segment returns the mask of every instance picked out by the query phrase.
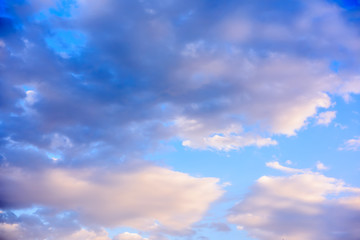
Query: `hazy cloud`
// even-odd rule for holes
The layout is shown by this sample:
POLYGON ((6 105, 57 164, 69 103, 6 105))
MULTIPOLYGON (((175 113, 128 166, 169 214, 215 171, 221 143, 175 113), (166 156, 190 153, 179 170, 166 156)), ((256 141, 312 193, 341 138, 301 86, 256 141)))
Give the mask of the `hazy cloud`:
POLYGON ((360 137, 355 137, 352 139, 346 140, 343 145, 344 146, 339 147, 339 150, 352 151, 358 151, 360 148, 360 137))

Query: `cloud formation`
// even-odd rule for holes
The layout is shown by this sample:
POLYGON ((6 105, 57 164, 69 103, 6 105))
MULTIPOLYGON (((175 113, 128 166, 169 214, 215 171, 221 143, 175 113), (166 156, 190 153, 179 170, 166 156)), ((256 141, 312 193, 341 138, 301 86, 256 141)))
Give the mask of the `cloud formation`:
POLYGON ((328 126, 336 116, 336 111, 325 111, 327 112, 323 112, 319 114, 316 118, 317 119, 316 122, 318 125, 324 125, 328 126))
POLYGON ((107 227, 127 226, 146 231, 156 231, 161 228, 176 232, 186 230, 194 223, 200 220, 211 204, 223 194, 217 178, 195 178, 186 174, 159 167, 150 166, 141 168, 129 169, 106 170, 96 169, 76 169, 56 168, 33 172, 26 172, 18 168, 2 168, 1 173, 1 185, 6 186, 1 193, 1 207, 14 209, 28 208, 34 206, 41 206, 52 209, 57 213, 72 211, 76 212, 76 218, 80 223, 88 225, 97 225, 107 227))
MULTIPOLYGON (((39 206, 42 210, 34 216, 12 217, 10 212, 1 224, 1 233, 10 238, 15 235, 41 237, 52 228, 60 228, 52 234, 53 238, 82 239, 107 239, 102 227, 124 225, 151 232, 159 230, 167 233, 188 232, 191 225, 199 220, 214 201, 223 194, 215 178, 196 178, 180 172, 142 162, 135 168, 128 168, 124 162, 135 162, 172 140, 181 141, 183 146, 203 150, 231 151, 250 146, 262 147, 278 145, 278 136, 294 136, 313 120, 320 124, 328 125, 335 117, 335 111, 329 110, 337 95, 350 103, 352 94, 360 94, 359 62, 360 44, 357 22, 350 19, 339 6, 330 1, 270 0, 266 2, 260 0, 228 1, 224 2, 183 0, 165 1, 150 0, 138 1, 105 0, 100 3, 88 0, 58 1, 31 0, 0 4, 0 179, 2 187, 0 202, 4 211, 39 206), (65 228, 65 219, 70 220, 71 226, 65 228)), ((311 178, 315 181, 326 181, 326 177, 283 166, 276 162, 269 162, 268 166, 294 175, 294 182, 311 178)), ((347 140, 342 150, 359 150, 358 138, 347 140)))
MULTIPOLYGON (((122 2, 108 0, 99 5, 86 1, 76 1, 72 4, 59 1, 58 5, 36 1, 9 7, 8 26, 11 30, 3 37, 0 49, 3 62, 2 73, 3 113, 1 117, 3 126, 2 137, 3 147, 13 141, 60 156, 64 163, 95 163, 103 155, 107 155, 108 161, 116 162, 119 157, 138 157, 148 150, 155 148, 159 141, 179 137, 187 147, 228 151, 251 145, 266 146, 275 145, 274 134, 294 135, 307 124, 309 118, 316 117, 319 110, 329 108, 332 102, 329 94, 347 96, 358 91, 353 86, 359 85, 358 72, 352 66, 354 55, 360 51, 357 32, 342 16, 341 9, 335 5, 319 0, 306 3, 294 0, 291 6, 287 4, 264 4, 260 1, 231 1, 217 7, 228 13, 223 16, 209 10, 208 3, 197 1, 173 1, 163 5, 156 1, 122 2), (329 67, 334 60, 343 62, 347 68, 337 74, 329 67), (59 136, 72 144, 53 145, 55 136, 59 136), (208 26, 208 30, 202 29, 204 24, 208 26), (33 134, 26 132, 31 127, 33 134), (229 126, 235 126, 230 133, 229 126), (189 128, 196 128, 191 134, 189 128)), ((317 120, 326 125, 331 116, 324 117, 322 112, 317 120)))
POLYGON ((359 220, 360 212, 360 188, 349 187, 343 181, 333 178, 327 177, 318 173, 308 172, 284 177, 276 177, 264 176, 258 179, 244 199, 231 209, 228 219, 230 222, 238 225, 240 229, 246 230, 251 237, 264 240, 286 239, 290 240, 313 239, 357 239, 359 235, 360 224, 359 220))
POLYGON ((355 137, 351 139, 345 141, 343 145, 344 146, 339 147, 339 150, 352 151, 358 151, 360 148, 360 137, 356 136, 358 137, 355 137))
POLYGON ((133 233, 126 232, 119 234, 112 239, 115 240, 149 240, 148 238, 144 238, 140 235, 136 233, 133 233))

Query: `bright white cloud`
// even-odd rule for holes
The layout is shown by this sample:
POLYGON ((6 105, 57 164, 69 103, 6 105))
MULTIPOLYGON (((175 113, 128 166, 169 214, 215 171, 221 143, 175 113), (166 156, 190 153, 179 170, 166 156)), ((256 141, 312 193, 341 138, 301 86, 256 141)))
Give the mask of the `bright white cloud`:
POLYGON ((110 240, 110 239, 107 232, 106 231, 102 229, 101 231, 97 232, 93 231, 89 231, 85 229, 82 229, 78 231, 71 234, 72 235, 64 236, 64 240, 66 237, 66 240, 110 240))
POLYGON ((351 99, 351 94, 359 94, 360 92, 360 76, 356 76, 352 77, 347 77, 351 79, 343 83, 341 87, 339 88, 338 93, 343 96, 343 97, 348 103, 351 99))
POLYGON ((112 239, 115 240, 149 240, 148 238, 144 238, 140 235, 136 233, 133 233, 126 232, 119 234, 112 239))
POLYGON ((336 116, 336 111, 325 111, 327 112, 323 112, 319 114, 316 118, 317 122, 315 122, 319 125, 327 125, 325 126, 329 125, 336 116))
POLYGON ((155 230, 157 226, 176 231, 186 230, 192 224, 199 220, 208 209, 211 203, 218 199, 222 194, 221 186, 217 184, 218 178, 195 178, 183 173, 170 170, 165 168, 148 166, 143 168, 123 170, 75 169, 56 168, 43 170, 39 172, 25 172, 18 168, 1 169, 1 183, 9 187, 2 194, 3 201, 16 208, 30 206, 34 204, 58 209, 64 211, 77 210, 81 223, 88 224, 98 224, 111 227, 120 226, 128 226, 144 230, 155 230))
POLYGON ((360 188, 354 188, 346 186, 341 180, 327 177, 318 173, 309 173, 296 174, 286 177, 272 177, 264 176, 259 179, 242 201, 235 206, 228 217, 229 221, 240 226, 240 229, 246 230, 251 237, 263 240, 275 240, 282 239, 293 240, 316 239, 349 239, 353 240, 357 239, 360 233, 360 227, 359 222, 353 220, 360 216, 360 188))
POLYGON ((275 161, 271 162, 267 162, 266 165, 268 167, 279 170, 284 172, 291 173, 302 173, 306 171, 299 169, 298 169, 282 166, 279 162, 275 161))
POLYGON ((339 150, 352 151, 356 151, 360 150, 360 137, 358 136, 351 139, 350 139, 346 141, 345 142, 342 147, 339 147, 339 150))
POLYGON ((180 118, 175 121, 175 126, 179 129, 180 135, 184 140, 182 144, 187 147, 202 149, 213 149, 217 150, 226 151, 235 150, 247 146, 254 146, 261 147, 265 146, 276 145, 277 143, 276 141, 270 138, 264 138, 256 135, 250 134, 245 134, 240 126, 236 125, 230 125, 229 127, 221 129, 213 129, 205 124, 193 119, 191 120, 184 118, 180 118))

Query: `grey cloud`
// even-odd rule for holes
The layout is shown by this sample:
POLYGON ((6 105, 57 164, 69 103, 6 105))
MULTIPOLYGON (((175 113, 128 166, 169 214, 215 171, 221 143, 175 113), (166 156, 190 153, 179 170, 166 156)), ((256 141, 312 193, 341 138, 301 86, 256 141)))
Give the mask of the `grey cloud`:
POLYGON ((315 116, 319 108, 329 108, 331 100, 328 93, 334 93, 336 88, 342 85, 343 80, 329 69, 329 64, 335 59, 350 62, 354 60, 352 56, 359 51, 356 41, 358 37, 334 5, 319 1, 307 4, 294 1, 289 5, 277 0, 266 6, 260 1, 231 2, 217 7, 226 14, 213 10, 210 3, 200 2, 176 2, 166 3, 154 1, 132 2, 118 2, 109 0, 100 5, 83 1, 70 8, 71 17, 59 17, 46 13, 47 21, 30 20, 32 15, 49 6, 40 2, 17 6, 14 11, 23 27, 3 38, 4 45, 1 49, 4 60, 2 67, 3 105, 7 110, 2 117, 2 141, 6 143, 7 139, 34 146, 42 151, 55 152, 51 147, 51 136, 58 134, 67 138, 74 144, 72 148, 57 149, 57 154, 63 155, 63 164, 97 164, 97 158, 84 154, 96 145, 98 153, 107 154, 109 163, 128 157, 139 157, 146 151, 156 148, 158 140, 166 140, 176 137, 193 142, 192 147, 206 148, 207 143, 202 143, 197 139, 208 138, 214 134, 226 135, 225 130, 228 126, 235 125, 239 127, 232 135, 239 136, 223 139, 233 147, 216 146, 212 148, 223 150, 240 148, 252 144, 240 143, 237 138, 250 138, 249 142, 267 139, 268 144, 252 143, 259 146, 275 144, 270 138, 273 133, 293 135, 305 125, 308 118, 315 116), (54 35, 59 29, 82 33, 86 39, 85 45, 80 47, 78 54, 65 57, 47 45, 46 39, 54 35), (178 117, 198 122, 206 130, 190 135, 175 124, 178 117), (30 87, 37 94, 37 100, 25 109, 16 104, 26 98, 24 86, 30 87), (334 35, 334 31, 326 27, 329 21, 342 33, 342 39, 334 35), (317 29, 311 26, 315 21, 318 25, 317 29), (302 48, 310 49, 305 55, 302 48), (246 32, 236 35, 242 29, 246 32), (248 128, 256 129, 249 132, 248 128))

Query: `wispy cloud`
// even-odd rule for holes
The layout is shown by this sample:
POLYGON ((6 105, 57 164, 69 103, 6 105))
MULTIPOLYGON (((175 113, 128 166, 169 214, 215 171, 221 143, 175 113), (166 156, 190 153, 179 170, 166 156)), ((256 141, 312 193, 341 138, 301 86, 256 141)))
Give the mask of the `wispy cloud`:
POLYGON ((356 151, 360 150, 360 137, 355 137, 352 139, 350 139, 344 142, 343 146, 339 147, 339 150, 350 151, 356 151))
POLYGON ((272 161, 274 162, 267 162, 266 165, 268 167, 279 170, 284 172, 291 173, 302 173, 306 172, 306 170, 293 168, 287 167, 286 167, 282 165, 278 162, 276 161, 272 161))

